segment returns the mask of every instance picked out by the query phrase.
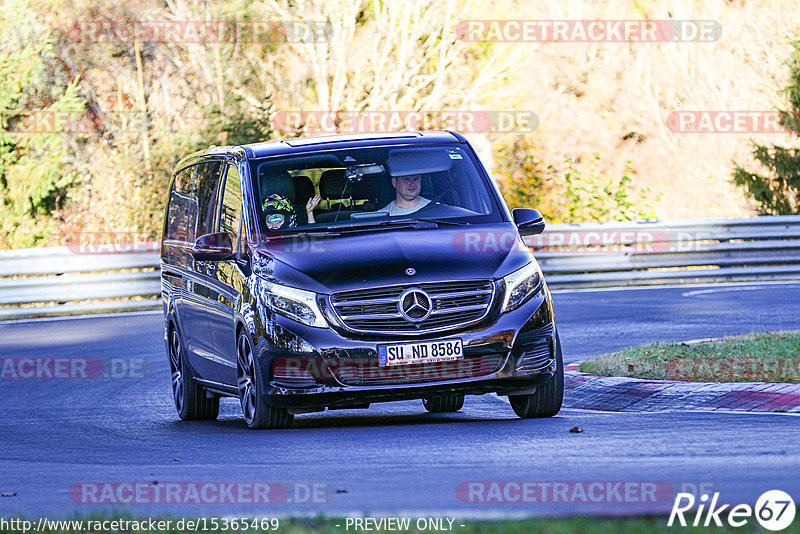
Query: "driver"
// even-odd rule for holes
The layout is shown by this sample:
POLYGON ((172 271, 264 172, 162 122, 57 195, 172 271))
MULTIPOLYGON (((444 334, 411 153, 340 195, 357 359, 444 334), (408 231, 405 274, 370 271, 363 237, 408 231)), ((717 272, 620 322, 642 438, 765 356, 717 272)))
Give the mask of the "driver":
POLYGON ((413 213, 429 204, 430 200, 420 196, 421 188, 421 175, 418 174, 399 176, 392 176, 392 184, 396 191, 396 198, 386 206, 377 212, 387 212, 390 216, 407 215, 413 213))

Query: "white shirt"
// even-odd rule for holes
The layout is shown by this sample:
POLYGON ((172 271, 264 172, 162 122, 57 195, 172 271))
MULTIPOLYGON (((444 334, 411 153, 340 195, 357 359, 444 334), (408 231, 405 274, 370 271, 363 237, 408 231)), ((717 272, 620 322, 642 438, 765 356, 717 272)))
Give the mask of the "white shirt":
POLYGON ((430 200, 423 197, 419 197, 419 202, 415 206, 408 208, 404 208, 398 207, 394 201, 390 202, 387 206, 377 211, 380 212, 388 212, 390 216, 394 216, 407 215, 415 212, 422 208, 430 203, 430 200))

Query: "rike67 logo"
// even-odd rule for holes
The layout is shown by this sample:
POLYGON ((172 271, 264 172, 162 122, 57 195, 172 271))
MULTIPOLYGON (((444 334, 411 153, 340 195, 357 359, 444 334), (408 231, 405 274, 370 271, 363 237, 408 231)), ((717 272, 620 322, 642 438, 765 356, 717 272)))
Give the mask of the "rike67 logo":
POLYGON ((676 519, 679 525, 685 527, 689 525, 684 514, 696 507, 693 520, 690 525, 696 527, 701 526, 706 527, 713 526, 722 527, 725 520, 732 527, 740 527, 746 525, 755 516, 756 521, 765 529, 772 531, 779 531, 788 527, 794 519, 796 511, 795 503, 790 495, 780 490, 771 490, 762 494, 758 499, 754 507, 744 504, 739 504, 732 507, 728 504, 718 505, 719 492, 714 492, 709 503, 709 494, 702 494, 698 500, 690 493, 677 493, 667 525, 672 527, 676 519))

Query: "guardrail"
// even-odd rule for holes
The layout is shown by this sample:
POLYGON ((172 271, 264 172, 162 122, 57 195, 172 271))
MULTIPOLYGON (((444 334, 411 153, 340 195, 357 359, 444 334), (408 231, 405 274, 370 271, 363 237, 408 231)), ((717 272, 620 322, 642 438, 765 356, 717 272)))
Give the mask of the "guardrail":
POLYGON ((150 310, 160 308, 160 286, 158 243, 144 243, 132 245, 95 246, 91 248, 73 247, 54 247, 11 250, 0 250, 0 320, 125 311, 150 310), (146 297, 140 300, 129 300, 133 297, 146 297))
MULTIPOLYGON (((550 224, 542 235, 526 238, 526 244, 533 248, 552 289, 606 287, 655 284, 679 284, 793 279, 800 280, 800 215, 736 219, 560 224, 550 224)), ((0 250, 0 320, 91 313, 159 309, 160 281, 158 246, 155 242, 124 246, 109 246, 106 253, 101 245, 88 250, 72 247, 0 250)))
POLYGON ((552 288, 584 288, 631 285, 701 283, 793 279, 800 279, 800 216, 774 216, 739 219, 696 220, 562 224, 549 225, 543 235, 526 238, 526 244, 533 248, 552 288))

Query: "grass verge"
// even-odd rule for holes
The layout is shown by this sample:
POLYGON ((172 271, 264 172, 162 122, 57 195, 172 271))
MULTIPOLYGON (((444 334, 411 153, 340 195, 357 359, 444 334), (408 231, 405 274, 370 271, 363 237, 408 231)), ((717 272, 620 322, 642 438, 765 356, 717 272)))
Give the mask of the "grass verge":
POLYGON ((600 375, 650 379, 707 382, 800 382, 800 331, 758 333, 693 343, 657 343, 624 349, 618 352, 603 355, 581 363, 579 371, 600 375))

